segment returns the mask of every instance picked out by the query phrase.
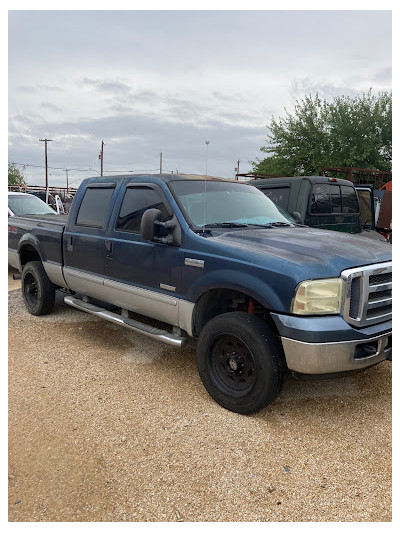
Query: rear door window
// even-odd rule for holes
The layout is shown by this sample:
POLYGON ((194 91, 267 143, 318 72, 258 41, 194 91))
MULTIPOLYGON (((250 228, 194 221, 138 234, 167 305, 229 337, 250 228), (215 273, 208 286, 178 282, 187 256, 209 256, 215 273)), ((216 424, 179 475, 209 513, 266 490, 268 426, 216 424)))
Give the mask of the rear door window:
POLYGON ((111 198, 115 188, 114 186, 106 188, 107 187, 92 187, 88 186, 86 190, 80 206, 76 221, 76 225, 97 228, 103 228, 111 198))

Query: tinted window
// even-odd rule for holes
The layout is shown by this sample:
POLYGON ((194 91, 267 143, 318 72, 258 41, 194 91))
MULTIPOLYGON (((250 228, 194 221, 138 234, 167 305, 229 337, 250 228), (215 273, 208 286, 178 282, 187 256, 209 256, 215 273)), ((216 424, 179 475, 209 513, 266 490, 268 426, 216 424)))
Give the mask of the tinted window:
POLYGON ((87 188, 81 203, 77 217, 76 224, 79 225, 100 228, 104 226, 106 216, 111 198, 115 188, 87 188))
POLYGON ((341 186, 342 195, 343 211, 345 213, 359 213, 359 205, 356 192, 354 188, 350 186, 341 186))
POLYGON ((332 213, 342 213, 342 207, 341 200, 340 187, 337 185, 331 185, 330 188, 331 199, 332 209, 332 213))
POLYGON ((282 187, 280 188, 274 188, 268 189, 270 188, 261 189, 263 193, 267 195, 272 201, 283 208, 287 210, 289 201, 290 191, 290 187, 282 187))
POLYGON ((311 213, 314 214, 353 214, 359 212, 359 206, 355 189, 353 187, 349 186, 329 184, 314 184, 311 204, 311 213))
POLYGON ((136 233, 140 233, 140 226, 143 213, 148 209, 153 208, 161 210, 161 220, 164 221, 169 218, 169 214, 164 204, 160 193, 152 188, 144 187, 130 187, 132 188, 127 188, 121 207, 116 226, 116 229, 136 233))
POLYGON ((331 213, 330 187, 330 185, 326 184, 314 184, 311 202, 311 214, 322 214, 331 213))

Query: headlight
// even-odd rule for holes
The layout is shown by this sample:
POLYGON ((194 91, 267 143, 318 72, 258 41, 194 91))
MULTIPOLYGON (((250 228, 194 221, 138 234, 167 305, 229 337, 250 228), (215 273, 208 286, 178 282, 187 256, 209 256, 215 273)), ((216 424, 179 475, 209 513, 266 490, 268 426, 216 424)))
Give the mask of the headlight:
POLYGON ((325 279, 305 281, 299 284, 292 302, 291 312, 295 314, 307 315, 318 314, 339 314, 341 310, 343 282, 340 278, 325 279))

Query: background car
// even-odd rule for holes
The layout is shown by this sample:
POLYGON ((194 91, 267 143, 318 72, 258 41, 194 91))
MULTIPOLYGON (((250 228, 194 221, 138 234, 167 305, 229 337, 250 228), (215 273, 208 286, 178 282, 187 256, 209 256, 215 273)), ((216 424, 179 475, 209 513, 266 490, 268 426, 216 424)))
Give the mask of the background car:
POLYGON ((34 215, 57 214, 54 210, 38 197, 28 193, 12 192, 8 192, 8 216, 34 215))

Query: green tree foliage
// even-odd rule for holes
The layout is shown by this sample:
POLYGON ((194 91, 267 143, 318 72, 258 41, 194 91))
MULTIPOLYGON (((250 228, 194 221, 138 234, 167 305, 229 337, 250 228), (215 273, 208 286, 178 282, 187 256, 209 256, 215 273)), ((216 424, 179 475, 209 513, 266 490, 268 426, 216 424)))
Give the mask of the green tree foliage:
POLYGON ((26 183, 25 179, 23 175, 19 170, 14 163, 8 163, 8 185, 25 185, 26 183))
POLYGON ((367 94, 353 98, 343 96, 334 98, 331 103, 321 99, 318 95, 309 95, 295 105, 294 111, 291 115, 285 108, 285 117, 276 119, 273 117, 269 126, 270 133, 267 137, 269 144, 260 150, 269 155, 264 159, 253 162, 253 171, 259 173, 291 176, 303 174, 308 175, 319 175, 322 167, 352 167, 391 171, 392 151, 392 94, 385 91, 374 96, 371 89, 367 94))

